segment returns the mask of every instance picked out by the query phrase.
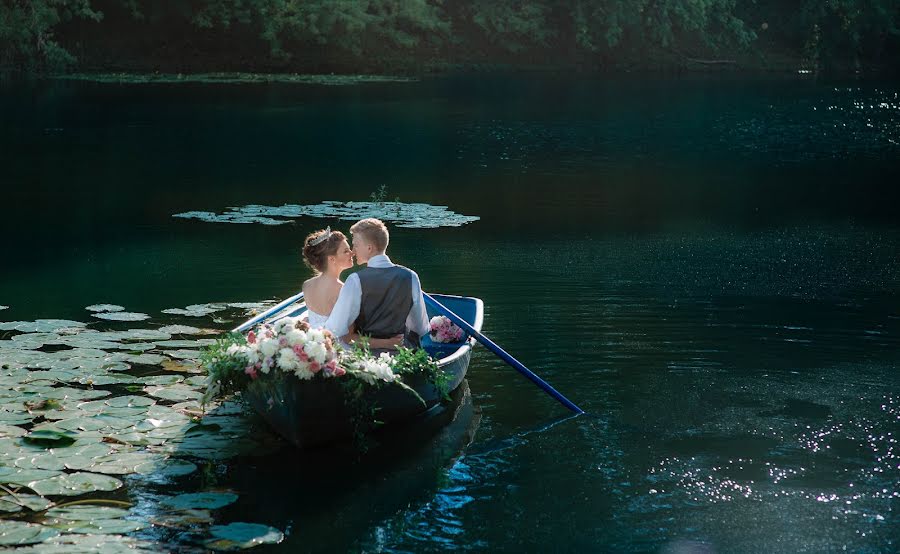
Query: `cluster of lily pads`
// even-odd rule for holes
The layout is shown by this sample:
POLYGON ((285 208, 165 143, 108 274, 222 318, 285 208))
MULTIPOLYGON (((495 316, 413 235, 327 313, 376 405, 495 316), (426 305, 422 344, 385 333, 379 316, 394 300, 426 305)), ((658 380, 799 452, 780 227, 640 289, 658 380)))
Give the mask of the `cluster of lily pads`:
MULTIPOLYGON (((197 471, 199 465, 240 455, 258 455, 280 447, 277 439, 244 412, 243 405, 230 401, 202 408, 199 402, 206 382, 198 361, 198 349, 212 342, 220 330, 178 324, 118 330, 94 328, 105 323, 42 318, 34 321, 0 322, 0 547, 19 546, 25 551, 42 552, 157 550, 155 543, 147 539, 156 524, 197 534, 205 547, 218 550, 233 550, 282 540, 281 532, 268 526, 244 523, 217 525, 209 512, 238 500, 232 492, 212 491, 163 496, 151 512, 136 513, 128 497, 133 485, 142 483, 176 490, 185 477, 197 471)), ((265 307, 263 303, 217 303, 185 307, 179 314, 186 317, 265 307)), ((106 304, 87 307, 93 315, 127 314, 121 306, 106 304)))
POLYGON ((438 206, 422 203, 414 203, 367 201, 350 202, 326 201, 319 204, 311 205, 286 204, 281 206, 250 205, 238 207, 230 207, 222 213, 203 211, 192 211, 174 214, 174 217, 220 223, 257 223, 267 225, 282 225, 300 217, 335 218, 348 221, 372 217, 392 223, 398 227, 415 228, 457 227, 479 220, 478 216, 461 215, 449 210, 446 206, 438 206))

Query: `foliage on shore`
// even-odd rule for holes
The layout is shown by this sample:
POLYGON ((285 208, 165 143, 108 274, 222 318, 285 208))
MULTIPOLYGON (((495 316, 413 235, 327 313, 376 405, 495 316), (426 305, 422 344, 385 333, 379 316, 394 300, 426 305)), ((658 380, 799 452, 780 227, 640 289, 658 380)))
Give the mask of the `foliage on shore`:
POLYGON ((780 56, 817 67, 874 65, 889 66, 900 60, 900 5, 894 0, 804 0, 788 5, 770 0, 562 0, 404 0, 369 0, 354 2, 323 0, 178 0, 167 2, 144 0, 10 0, 0 4, 0 66, 35 71, 89 70, 214 71, 371 73, 388 70, 413 71, 431 67, 489 65, 654 68, 673 66, 772 62, 780 56))

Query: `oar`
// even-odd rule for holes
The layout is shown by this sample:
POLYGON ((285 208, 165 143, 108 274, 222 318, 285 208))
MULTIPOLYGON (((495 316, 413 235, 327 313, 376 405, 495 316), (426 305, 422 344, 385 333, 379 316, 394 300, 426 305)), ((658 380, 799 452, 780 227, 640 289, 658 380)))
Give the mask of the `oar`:
POLYGON ((471 336, 475 337, 481 343, 504 361, 530 380, 570 410, 576 414, 581 414, 585 412, 516 359, 487 337, 475 329, 471 325, 427 293, 423 293, 426 303, 430 305, 446 316, 454 323, 459 326, 471 336))
POLYGON ((232 330, 232 332, 242 332, 270 316, 282 310, 288 306, 298 301, 304 297, 304 293, 301 292, 287 299, 273 307, 254 317, 232 330))

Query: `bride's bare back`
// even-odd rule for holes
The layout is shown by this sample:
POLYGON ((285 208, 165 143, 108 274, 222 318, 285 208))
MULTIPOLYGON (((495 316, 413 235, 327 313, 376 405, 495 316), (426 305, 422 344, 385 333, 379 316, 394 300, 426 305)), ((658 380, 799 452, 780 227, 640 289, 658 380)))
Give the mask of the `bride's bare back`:
POLYGON ((324 273, 307 280, 303 283, 302 288, 307 306, 314 312, 326 316, 330 314, 336 304, 343 282, 324 273))

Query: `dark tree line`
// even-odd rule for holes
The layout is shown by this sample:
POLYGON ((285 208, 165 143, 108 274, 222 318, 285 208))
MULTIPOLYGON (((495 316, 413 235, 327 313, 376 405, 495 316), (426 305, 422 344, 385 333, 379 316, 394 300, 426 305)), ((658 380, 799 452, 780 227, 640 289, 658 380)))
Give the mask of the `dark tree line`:
POLYGON ((727 63, 735 59, 761 64, 780 58, 821 66, 895 65, 900 58, 900 0, 168 0, 0 0, 0 66, 32 70, 155 68, 165 70, 358 70, 377 70, 389 66, 409 69, 432 63, 445 64, 577 65, 585 67, 662 67, 687 63, 727 63))

